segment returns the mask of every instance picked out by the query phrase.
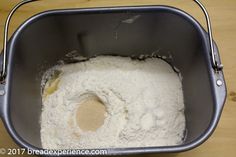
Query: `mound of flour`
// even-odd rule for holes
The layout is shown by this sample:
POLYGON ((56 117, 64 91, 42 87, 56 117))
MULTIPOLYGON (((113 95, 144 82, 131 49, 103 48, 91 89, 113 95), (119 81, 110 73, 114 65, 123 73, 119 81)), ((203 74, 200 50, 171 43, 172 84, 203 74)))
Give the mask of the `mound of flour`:
POLYGON ((64 65, 56 68, 62 72, 58 85, 57 90, 43 99, 43 108, 41 120, 41 140, 43 148, 48 149, 62 149, 97 148, 128 147, 165 146, 181 144, 184 135, 185 123, 183 95, 181 80, 173 70, 170 65, 160 59, 154 58, 150 58, 143 61, 134 60, 124 57, 100 56, 101 57, 92 58, 88 61, 74 64, 64 65), (106 107, 107 113, 103 125, 95 131, 84 131, 76 125, 75 118, 76 111, 79 106, 79 102, 90 96, 94 96, 100 99, 106 107))

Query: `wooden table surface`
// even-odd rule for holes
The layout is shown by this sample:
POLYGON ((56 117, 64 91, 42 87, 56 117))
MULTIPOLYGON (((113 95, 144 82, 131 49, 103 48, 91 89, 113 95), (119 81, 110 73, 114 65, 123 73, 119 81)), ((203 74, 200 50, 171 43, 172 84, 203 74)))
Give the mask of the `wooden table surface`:
MULTIPOLYGON (((175 154, 143 155, 146 156, 177 156, 184 157, 188 156, 195 157, 206 157, 210 156, 219 157, 225 156, 230 157, 234 157, 236 154, 236 85, 236 14, 236 0, 202 0, 210 13, 213 27, 214 40, 216 41, 220 51, 222 61, 224 65, 224 72, 227 84, 228 96, 220 121, 216 130, 209 140, 197 148, 187 152, 175 154)), ((161 4, 174 6, 183 9, 195 17, 201 24, 205 26, 204 16, 198 7, 190 0, 118 0, 52 0, 43 0, 43 1, 32 3, 21 8, 14 17, 10 27, 10 34, 26 19, 34 14, 45 10, 61 8, 82 8, 86 7, 119 6, 144 5, 156 5, 161 4)), ((20 0, 0 0, 0 50, 2 49, 3 29, 6 16, 9 12, 9 10, 20 0)), ((9 136, 0 120, 0 148, 18 148, 18 147, 9 136)))

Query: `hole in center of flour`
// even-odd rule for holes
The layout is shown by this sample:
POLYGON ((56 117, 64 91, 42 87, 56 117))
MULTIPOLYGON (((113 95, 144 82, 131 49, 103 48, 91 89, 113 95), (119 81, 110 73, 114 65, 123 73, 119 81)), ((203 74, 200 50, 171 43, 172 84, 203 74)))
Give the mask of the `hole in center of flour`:
POLYGON ((86 131, 95 131, 103 125, 105 118, 106 112, 106 108, 105 106, 100 99, 96 96, 90 96, 80 103, 76 113, 76 120, 77 124, 81 130, 86 131))

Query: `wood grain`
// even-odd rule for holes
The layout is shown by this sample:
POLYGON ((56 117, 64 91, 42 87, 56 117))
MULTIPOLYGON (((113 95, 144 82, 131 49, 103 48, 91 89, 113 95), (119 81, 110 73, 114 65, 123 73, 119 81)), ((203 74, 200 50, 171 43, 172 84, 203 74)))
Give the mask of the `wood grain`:
MULTIPOLYGON (((236 52, 235 54, 236 46, 235 42, 236 40, 236 0, 230 0, 224 1, 220 0, 201 0, 206 6, 210 13, 213 27, 214 40, 216 41, 220 51, 222 61, 224 65, 224 72, 227 83, 228 93, 229 93, 221 119, 216 130, 209 140, 196 149, 187 152, 175 154, 145 155, 146 156, 176 156, 185 157, 189 156, 194 157, 207 157, 209 156, 220 157, 224 156, 231 157, 235 156, 236 152, 236 101, 236 60, 236 52)), ((93 7, 116 6, 151 5, 161 4, 174 6, 184 10, 195 17, 201 24, 205 26, 204 16, 198 7, 191 0, 180 0, 176 1, 172 0, 110 0, 52 0, 54 1, 46 0, 29 4, 18 11, 14 17, 10 29, 10 34, 26 19, 39 12, 52 9, 65 8, 76 8, 93 7)), ((0 0, 0 45, 1 43, 0 49, 2 49, 3 27, 6 16, 9 11, 18 0, 0 0)), ((0 121, 0 148, 19 148, 11 139, 0 121)))

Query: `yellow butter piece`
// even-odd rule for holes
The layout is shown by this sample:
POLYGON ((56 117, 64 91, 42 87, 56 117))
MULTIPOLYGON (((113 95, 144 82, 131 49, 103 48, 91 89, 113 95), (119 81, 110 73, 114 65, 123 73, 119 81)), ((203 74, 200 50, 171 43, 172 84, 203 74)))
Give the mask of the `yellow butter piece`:
POLYGON ((54 93, 58 88, 58 87, 60 80, 61 71, 55 71, 55 72, 51 79, 47 82, 43 92, 43 98, 45 98, 50 95, 54 93))

